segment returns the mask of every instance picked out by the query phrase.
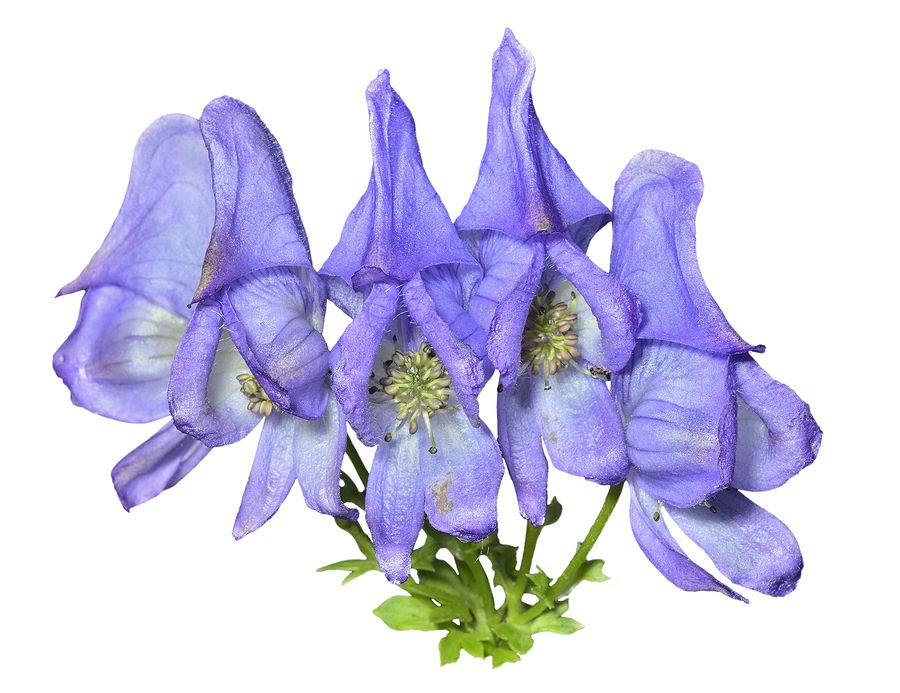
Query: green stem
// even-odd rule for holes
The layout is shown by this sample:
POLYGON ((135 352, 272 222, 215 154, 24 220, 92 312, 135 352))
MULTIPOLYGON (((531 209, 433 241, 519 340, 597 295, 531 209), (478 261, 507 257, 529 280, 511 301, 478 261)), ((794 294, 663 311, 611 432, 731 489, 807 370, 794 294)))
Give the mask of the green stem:
MULTIPOLYGON (((583 541, 579 546, 566 568, 547 593, 547 600, 553 602, 568 592, 578 580, 580 571, 589 553, 598 539, 619 499, 625 483, 621 483, 610 487, 601 509, 583 541)), ((524 617, 525 622, 532 620, 548 609, 543 603, 538 603, 525 612, 524 617)))
POLYGON ((358 547, 365 557, 375 560, 375 554, 373 545, 371 540, 361 526, 358 521, 353 521, 341 518, 334 518, 337 526, 352 536, 358 547))
POLYGON ((521 600, 525 590, 532 564, 537 542, 542 530, 542 526, 536 526, 526 519, 526 533, 521 562, 517 574, 517 578, 515 583, 507 596, 507 611, 512 615, 516 615, 520 612, 522 604, 521 600))
POLYGON ((465 559, 463 564, 471 575, 472 581, 481 598, 483 605, 483 613, 476 614, 476 618, 481 615, 481 620, 490 623, 495 622, 497 615, 493 592, 490 581, 483 567, 480 562, 477 554, 471 554, 465 559))
POLYGON ((369 473, 364 464, 350 437, 347 435, 346 446, 346 453, 350 460, 352 465, 360 479, 364 487, 367 485, 369 473))

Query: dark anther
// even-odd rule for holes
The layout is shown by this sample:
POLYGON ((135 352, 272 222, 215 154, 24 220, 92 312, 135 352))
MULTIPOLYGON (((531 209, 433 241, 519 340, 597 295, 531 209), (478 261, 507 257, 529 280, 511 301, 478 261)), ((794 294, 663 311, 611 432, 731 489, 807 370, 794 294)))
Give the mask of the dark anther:
POLYGON ((714 514, 717 513, 717 510, 715 506, 710 504, 710 505, 707 506, 709 511, 714 514))
POLYGON ((653 512, 652 517, 652 518, 654 522, 658 522, 660 519, 660 513, 658 510, 653 512))
POLYGON ((384 362, 384 368, 387 369, 393 364, 393 361, 392 360, 388 360, 384 362))
POLYGON ((369 394, 374 394, 374 393, 378 392, 379 388, 376 386, 370 386, 368 390, 369 394))
POLYGON ((497 391, 498 393, 502 393, 504 390, 504 385, 501 383, 499 383, 497 387, 497 391))

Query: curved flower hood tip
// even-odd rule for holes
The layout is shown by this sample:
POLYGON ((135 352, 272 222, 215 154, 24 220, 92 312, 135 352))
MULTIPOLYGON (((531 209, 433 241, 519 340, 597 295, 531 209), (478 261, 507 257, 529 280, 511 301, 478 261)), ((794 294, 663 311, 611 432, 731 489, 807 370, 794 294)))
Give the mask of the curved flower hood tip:
POLYGON ((483 355, 484 335, 465 310, 470 277, 479 274, 479 267, 457 235, 445 209, 424 170, 411 113, 390 84, 388 72, 382 71, 367 89, 374 167, 367 190, 346 221, 340 241, 320 272, 328 277, 330 298, 354 316, 332 353, 332 384, 349 420, 365 444, 377 446, 366 494, 366 516, 380 567, 390 581, 404 582, 410 569, 410 556, 426 516, 433 527, 465 541, 484 538, 497 528, 496 500, 502 474, 502 462, 495 438, 478 417, 477 396, 486 379, 483 355))

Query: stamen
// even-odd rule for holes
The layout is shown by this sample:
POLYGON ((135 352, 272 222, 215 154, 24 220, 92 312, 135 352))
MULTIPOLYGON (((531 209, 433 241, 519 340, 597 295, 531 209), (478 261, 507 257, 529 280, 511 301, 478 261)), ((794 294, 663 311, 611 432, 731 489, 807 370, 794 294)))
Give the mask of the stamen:
POLYGON ((652 518, 654 522, 659 522, 661 515, 661 511, 664 506, 661 500, 657 502, 657 506, 656 510, 652 514, 652 518))
POLYGON ((717 513, 717 508, 708 501, 703 501, 703 506, 707 508, 710 512, 714 514, 717 513))
POLYGON ((432 454, 437 454, 437 447, 430 419, 430 415, 426 412, 424 416, 425 425, 428 432, 430 444, 429 452, 432 454))
POLYGON ((247 409, 252 412, 268 417, 278 409, 259 384, 255 376, 249 373, 237 374, 236 378, 240 385, 240 391, 248 399, 247 409))

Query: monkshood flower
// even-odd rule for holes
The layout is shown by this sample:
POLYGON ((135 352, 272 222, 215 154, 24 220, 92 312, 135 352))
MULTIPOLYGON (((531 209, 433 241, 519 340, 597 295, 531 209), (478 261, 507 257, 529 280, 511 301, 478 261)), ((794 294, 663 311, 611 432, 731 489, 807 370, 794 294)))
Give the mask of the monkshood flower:
POLYGON ((176 426, 208 446, 227 445, 245 437, 264 419, 264 426, 233 531, 237 539, 258 528, 276 512, 295 482, 299 482, 307 505, 320 512, 353 519, 358 515, 340 501, 339 474, 345 448, 345 418, 327 384, 328 348, 321 334, 326 300, 324 286, 312 267, 308 243, 293 194, 291 178, 279 145, 253 109, 235 99, 223 97, 206 105, 199 124, 209 152, 215 203, 215 219, 194 302, 197 306, 173 358, 168 394, 170 409, 176 426))
MULTIPOLYGON (((172 359, 192 313, 186 308, 198 280, 214 217, 214 202, 208 155, 196 118, 171 114, 154 122, 141 136, 136 146, 127 193, 118 215, 102 245, 80 276, 60 290, 59 295, 84 291, 76 327, 54 356, 54 368, 71 392, 73 403, 98 414, 125 422, 142 423, 169 417, 167 390, 172 359)), ((149 500, 184 477, 205 457, 210 448, 192 437, 182 433, 169 421, 159 432, 127 456, 113 469, 113 480, 121 502, 126 509, 149 500)))
POLYGON ((782 522, 749 500, 739 490, 762 491, 778 487, 814 460, 822 437, 808 406, 791 389, 771 378, 749 354, 764 347, 752 347, 735 332, 712 297, 698 268, 695 240, 695 217, 704 184, 695 165, 665 152, 647 151, 635 156, 616 183, 611 272, 638 296, 645 316, 630 367, 613 378, 613 392, 625 416, 633 533, 646 555, 670 581, 685 590, 715 590, 738 599, 745 599, 688 559, 666 527, 662 508, 732 582, 777 597, 794 590, 803 565, 797 540, 782 522))
POLYGON ((534 524, 543 524, 547 500, 548 467, 541 441, 556 468, 604 484, 622 482, 628 470, 621 419, 607 385, 608 374, 628 364, 641 314, 638 304, 626 288, 588 259, 585 253, 593 235, 611 219, 610 211, 588 192, 544 132, 531 101, 534 60, 508 29, 493 59, 493 86, 488 125, 487 144, 475 190, 455 224, 483 267, 483 275, 468 308, 482 330, 488 333, 487 353, 500 374, 498 412, 500 445, 517 493, 521 513, 534 524))
POLYGON ((328 278, 330 295, 353 319, 332 353, 332 385, 348 419, 364 444, 377 446, 367 488, 365 510, 379 564, 390 581, 403 582, 410 570, 410 556, 426 515, 434 528, 466 541, 481 539, 496 529, 496 498, 502 475, 502 463, 495 439, 478 417, 477 396, 487 376, 480 351, 485 339, 464 309, 469 275, 478 273, 477 264, 457 236, 448 215, 424 170, 411 113, 390 84, 388 71, 383 71, 367 88, 374 167, 368 188, 347 220, 339 242, 320 272, 328 278))

